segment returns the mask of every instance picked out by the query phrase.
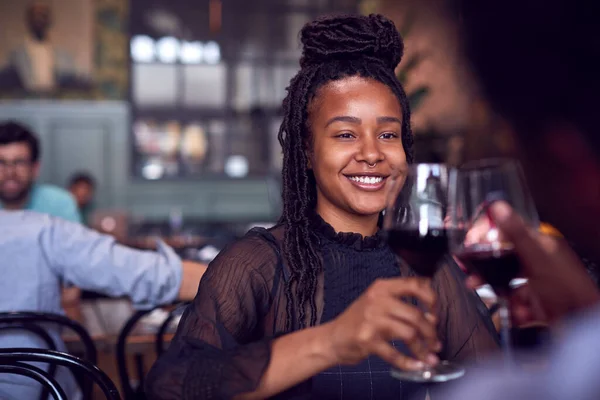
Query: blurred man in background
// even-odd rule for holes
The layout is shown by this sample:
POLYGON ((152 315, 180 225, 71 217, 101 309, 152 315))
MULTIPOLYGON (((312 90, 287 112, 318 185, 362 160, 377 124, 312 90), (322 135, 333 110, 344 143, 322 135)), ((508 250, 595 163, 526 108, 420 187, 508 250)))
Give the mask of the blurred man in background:
MULTIPOLYGON (((40 157, 41 151, 38 138, 26 127, 15 122, 9 121, 0 124, 0 209, 11 210, 28 210, 35 211, 78 223, 82 223, 82 218, 74 199, 69 192, 56 186, 36 183, 40 170, 40 157)), ((69 282, 61 282, 65 285, 62 295, 64 307, 71 307, 78 304, 81 294, 79 289, 71 286, 69 282)))
POLYGON ((0 209, 13 210, 25 209, 48 214, 75 222, 81 222, 81 217, 76 204, 70 193, 61 188, 55 186, 35 183, 40 171, 40 155, 41 151, 38 138, 24 126, 14 122, 0 123, 0 209))

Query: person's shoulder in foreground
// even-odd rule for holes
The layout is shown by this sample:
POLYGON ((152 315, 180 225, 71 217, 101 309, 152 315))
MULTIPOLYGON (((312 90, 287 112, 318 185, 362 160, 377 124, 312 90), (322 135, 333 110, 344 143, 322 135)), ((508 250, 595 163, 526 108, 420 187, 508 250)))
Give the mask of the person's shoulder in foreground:
POLYGON ((600 369, 600 358, 596 355, 600 354, 600 307, 580 316, 569 325, 568 332, 559 346, 551 353, 549 365, 541 373, 538 369, 532 370, 525 370, 517 366, 512 366, 507 369, 502 360, 495 360, 455 385, 452 389, 443 393, 436 397, 448 400, 469 400, 474 399, 502 400, 551 399, 570 400, 568 399, 587 400, 597 399, 600 392, 600 382, 597 378, 597 373, 600 369))
POLYGON ((59 217, 69 221, 80 223, 82 220, 75 201, 71 194, 64 189, 53 185, 43 184, 35 184, 31 191, 30 200, 26 209, 42 213, 46 213, 56 217, 59 217))

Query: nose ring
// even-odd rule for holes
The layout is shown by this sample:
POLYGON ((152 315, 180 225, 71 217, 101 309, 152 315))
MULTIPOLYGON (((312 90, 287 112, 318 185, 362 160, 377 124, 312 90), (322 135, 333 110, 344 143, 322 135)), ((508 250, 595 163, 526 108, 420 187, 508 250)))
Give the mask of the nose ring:
POLYGON ((371 163, 373 164, 368 163, 367 164, 369 168, 373 168, 375 167, 377 163, 371 163))

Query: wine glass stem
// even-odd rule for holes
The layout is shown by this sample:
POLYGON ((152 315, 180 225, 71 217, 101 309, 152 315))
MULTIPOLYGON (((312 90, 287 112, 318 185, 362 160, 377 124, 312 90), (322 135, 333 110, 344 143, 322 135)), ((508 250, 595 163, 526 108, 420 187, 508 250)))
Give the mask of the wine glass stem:
POLYGON ((511 341, 511 328, 510 313, 507 299, 503 296, 500 296, 498 301, 500 306, 499 310, 498 310, 500 318, 500 335, 501 345, 504 356, 505 365, 509 368, 511 367, 513 360, 511 341))

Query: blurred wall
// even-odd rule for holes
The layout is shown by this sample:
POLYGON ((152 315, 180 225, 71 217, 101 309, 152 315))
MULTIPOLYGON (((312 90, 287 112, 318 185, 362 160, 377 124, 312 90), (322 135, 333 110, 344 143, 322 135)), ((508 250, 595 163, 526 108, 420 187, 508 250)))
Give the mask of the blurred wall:
POLYGON ((410 23, 411 29, 404 37, 405 53, 400 67, 414 56, 418 55, 423 58, 413 70, 409 73, 406 88, 409 93, 415 87, 426 86, 431 90, 419 108, 414 112, 412 121, 415 131, 434 130, 441 133, 450 134, 464 129, 469 123, 469 111, 473 98, 473 88, 465 67, 458 51, 457 33, 454 24, 433 6, 423 7, 420 2, 409 1, 380 0, 376 10, 394 21, 400 32, 410 23))
POLYGON ((512 145, 505 134, 508 128, 502 120, 490 110, 485 100, 480 94, 477 83, 461 51, 459 36, 459 17, 448 12, 445 0, 367 0, 376 12, 382 13, 394 21, 400 32, 407 23, 413 24, 409 34, 404 37, 405 45, 405 53, 400 67, 418 53, 424 59, 409 73, 406 88, 409 93, 412 88, 425 85, 431 90, 418 109, 413 113, 412 120, 414 131, 418 134, 422 132, 434 132, 439 135, 457 135, 447 143, 447 161, 454 164, 464 160, 493 156, 512 154, 512 145))

